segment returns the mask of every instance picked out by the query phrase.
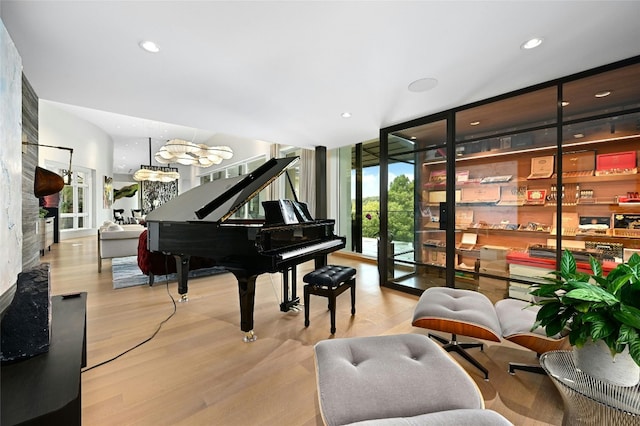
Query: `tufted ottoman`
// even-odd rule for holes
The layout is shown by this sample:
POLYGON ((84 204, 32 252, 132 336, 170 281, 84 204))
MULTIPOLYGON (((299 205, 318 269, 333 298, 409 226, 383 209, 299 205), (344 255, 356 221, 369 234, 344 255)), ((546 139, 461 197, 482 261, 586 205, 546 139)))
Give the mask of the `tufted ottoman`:
POLYGON ((457 334, 500 343, 502 334, 500 321, 490 300, 482 294, 474 291, 444 287, 436 287, 428 289, 422 294, 414 311, 413 326, 450 333, 452 337, 450 342, 435 335, 428 335, 445 344, 444 349, 448 351, 454 351, 463 357, 484 373, 485 379, 488 380, 488 370, 467 352, 467 348, 478 347, 483 348, 482 343, 461 343, 457 341, 457 334))
POLYGON ((323 421, 328 426, 351 424, 366 425, 493 425, 511 425, 509 421, 494 411, 484 409, 484 400, 474 381, 442 348, 425 336, 416 334, 348 338, 324 340, 314 346, 318 400, 323 421))
POLYGON ((350 267, 335 265, 326 265, 315 270, 307 274, 303 277, 303 281, 308 284, 304 286, 305 327, 309 326, 309 318, 310 294, 327 297, 329 301, 328 306, 331 318, 331 334, 334 334, 336 330, 335 323, 335 317, 336 297, 348 289, 351 288, 351 315, 355 314, 355 278, 356 270, 350 267))

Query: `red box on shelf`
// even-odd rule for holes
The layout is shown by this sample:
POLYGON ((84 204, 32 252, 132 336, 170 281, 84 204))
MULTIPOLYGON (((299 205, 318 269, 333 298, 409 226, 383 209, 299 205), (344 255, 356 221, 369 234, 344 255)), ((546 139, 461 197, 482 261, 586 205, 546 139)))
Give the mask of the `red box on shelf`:
POLYGON ((597 163, 596 168, 597 172, 629 173, 637 167, 636 151, 626 151, 628 152, 623 152, 607 154, 601 154, 597 155, 597 163))

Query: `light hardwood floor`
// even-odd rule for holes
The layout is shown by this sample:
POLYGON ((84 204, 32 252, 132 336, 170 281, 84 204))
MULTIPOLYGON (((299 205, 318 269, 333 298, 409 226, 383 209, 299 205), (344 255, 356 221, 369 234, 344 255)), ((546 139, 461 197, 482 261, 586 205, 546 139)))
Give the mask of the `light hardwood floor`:
MULTIPOLYGON (((322 425, 317 399, 312 345, 321 340, 331 338, 326 299, 311 296, 311 326, 304 328, 304 313, 283 313, 279 311, 281 281, 279 275, 262 274, 257 281, 255 316, 256 343, 243 344, 239 323, 237 286, 232 274, 189 280, 189 302, 178 303, 175 314, 152 340, 118 359, 82 374, 82 423, 89 426, 110 425, 322 425)), ((51 264, 52 294, 87 291, 87 346, 89 367, 117 355, 151 336, 161 322, 173 312, 174 306, 170 296, 178 298, 176 282, 166 283, 113 290, 110 261, 106 261, 101 274, 97 272, 95 238, 80 238, 57 243, 41 260, 51 264)), ((488 343, 483 353, 474 349, 478 359, 490 370, 490 381, 486 382, 478 371, 454 355, 477 383, 485 398, 486 406, 499 412, 517 425, 561 424, 562 400, 548 377, 524 372, 511 376, 506 372, 508 361, 536 362, 535 354, 507 342, 500 344, 488 343)), ((379 287, 376 265, 340 256, 331 256, 330 261, 358 268, 356 315, 351 317, 348 292, 338 297, 336 338, 404 333, 425 334, 426 330, 412 327, 411 318, 418 297, 379 287)), ((298 294, 302 295, 301 276, 312 269, 311 262, 299 266, 298 294)), ((435 382, 424 386, 439 386, 435 382)))

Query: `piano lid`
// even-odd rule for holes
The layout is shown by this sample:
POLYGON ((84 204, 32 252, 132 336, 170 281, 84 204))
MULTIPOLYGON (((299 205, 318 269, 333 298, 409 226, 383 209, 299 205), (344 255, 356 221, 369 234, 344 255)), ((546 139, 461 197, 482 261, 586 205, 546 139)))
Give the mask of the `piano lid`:
POLYGON ((146 221, 195 221, 200 220, 212 222, 221 222, 227 219, 276 179, 288 168, 297 162, 298 157, 291 157, 287 158, 272 158, 253 172, 246 175, 209 182, 194 188, 172 199, 146 215, 146 221))

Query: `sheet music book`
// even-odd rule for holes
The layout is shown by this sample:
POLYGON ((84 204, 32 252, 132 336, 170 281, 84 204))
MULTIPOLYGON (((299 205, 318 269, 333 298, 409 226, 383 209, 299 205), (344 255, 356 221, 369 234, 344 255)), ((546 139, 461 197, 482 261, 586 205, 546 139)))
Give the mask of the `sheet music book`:
POLYGON ((282 212, 282 216, 285 224, 295 224, 299 223, 298 219, 296 215, 296 211, 294 206, 291 200, 285 200, 279 200, 280 207, 282 212))

